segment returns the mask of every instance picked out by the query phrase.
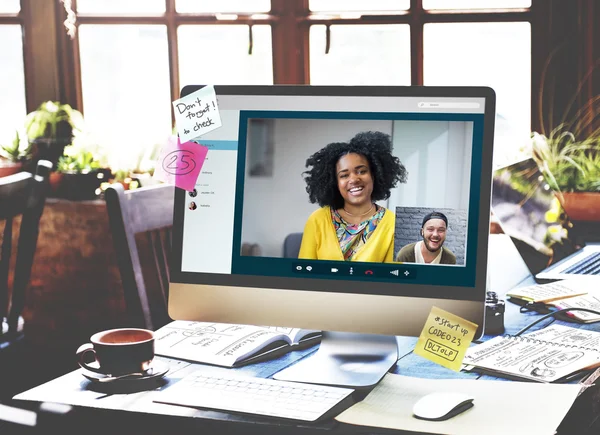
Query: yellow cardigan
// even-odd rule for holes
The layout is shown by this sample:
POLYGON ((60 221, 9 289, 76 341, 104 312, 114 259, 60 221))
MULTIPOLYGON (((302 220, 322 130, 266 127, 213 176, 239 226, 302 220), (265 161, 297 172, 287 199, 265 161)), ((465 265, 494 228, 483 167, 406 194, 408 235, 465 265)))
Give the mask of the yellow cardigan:
MULTIPOLYGON (((325 206, 313 212, 306 222, 298 259, 311 259, 345 261, 343 256, 331 217, 330 206, 325 206)), ((392 211, 386 210, 383 217, 365 244, 352 257, 351 261, 393 263, 393 253, 395 216, 392 211)))

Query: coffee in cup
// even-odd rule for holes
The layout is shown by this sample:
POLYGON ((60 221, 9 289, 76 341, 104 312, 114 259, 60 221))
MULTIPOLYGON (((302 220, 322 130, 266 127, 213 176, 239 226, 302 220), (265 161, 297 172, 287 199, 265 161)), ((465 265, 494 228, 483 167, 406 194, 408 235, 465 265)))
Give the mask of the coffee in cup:
POLYGON ((123 328, 99 332, 90 337, 90 342, 80 346, 76 353, 79 365, 84 368, 93 372, 116 376, 131 373, 142 373, 149 369, 154 356, 154 334, 151 330, 132 328, 123 328), (93 353, 98 366, 93 366, 85 361, 88 353, 93 353))

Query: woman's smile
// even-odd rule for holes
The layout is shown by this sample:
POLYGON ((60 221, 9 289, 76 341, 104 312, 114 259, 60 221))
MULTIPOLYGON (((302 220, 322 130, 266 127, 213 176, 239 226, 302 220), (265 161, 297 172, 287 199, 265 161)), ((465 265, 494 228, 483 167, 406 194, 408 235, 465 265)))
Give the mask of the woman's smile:
POLYGON ((371 204, 371 197, 373 190, 373 181, 368 160, 365 156, 355 153, 349 153, 341 157, 338 161, 336 167, 336 171, 338 182, 338 189, 346 205, 351 205, 357 207, 366 206, 371 204))
POLYGON ((362 186, 360 187, 354 187, 348 190, 348 191, 350 194, 351 195, 357 197, 355 196, 360 196, 364 192, 364 188, 362 186))

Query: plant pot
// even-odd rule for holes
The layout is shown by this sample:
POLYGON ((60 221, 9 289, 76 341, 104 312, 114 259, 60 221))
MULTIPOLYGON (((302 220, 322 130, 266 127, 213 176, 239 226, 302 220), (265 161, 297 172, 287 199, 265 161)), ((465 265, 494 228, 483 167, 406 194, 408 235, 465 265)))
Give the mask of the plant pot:
POLYGON ((90 200, 98 198, 98 194, 96 192, 103 180, 98 177, 99 171, 93 171, 88 173, 54 173, 60 175, 55 175, 56 189, 55 193, 57 197, 63 198, 75 201, 84 200, 90 200))
POLYGON ((131 173, 130 176, 133 179, 137 180, 139 183, 140 187, 146 187, 154 185, 161 184, 162 182, 155 178, 149 173, 131 173))
POLYGON ((556 195, 569 218, 574 221, 596 221, 600 222, 600 192, 564 192, 561 194, 557 193, 556 195))
POLYGON ((64 174, 60 172, 58 172, 52 171, 54 172, 50 172, 49 179, 50 191, 52 196, 56 196, 59 194, 62 183, 64 178, 64 174))
POLYGON ((42 159, 49 160, 55 168, 58 160, 64 153, 64 148, 72 142, 72 138, 68 138, 40 138, 31 141, 32 164, 34 168, 37 163, 37 161, 42 159))
POLYGON ((15 174, 23 170, 23 164, 20 162, 13 162, 6 159, 0 158, 0 178, 3 177, 15 174))

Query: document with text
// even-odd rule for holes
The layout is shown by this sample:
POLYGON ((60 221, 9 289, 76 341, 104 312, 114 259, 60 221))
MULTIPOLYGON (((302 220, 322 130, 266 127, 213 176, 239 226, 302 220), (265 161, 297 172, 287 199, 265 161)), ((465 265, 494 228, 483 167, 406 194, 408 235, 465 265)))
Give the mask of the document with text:
POLYGON ((251 362, 263 357, 274 356, 307 345, 312 345, 320 339, 320 331, 291 328, 218 323, 185 321, 177 320, 166 325, 155 332, 155 353, 159 355, 191 361, 227 367, 232 367, 251 362))
POLYGON ((559 381, 585 370, 600 366, 600 332, 592 331, 560 325, 553 325, 544 329, 520 336, 499 336, 472 347, 468 350, 463 362, 467 366, 472 366, 476 369, 500 376, 544 382, 554 382, 559 381))

